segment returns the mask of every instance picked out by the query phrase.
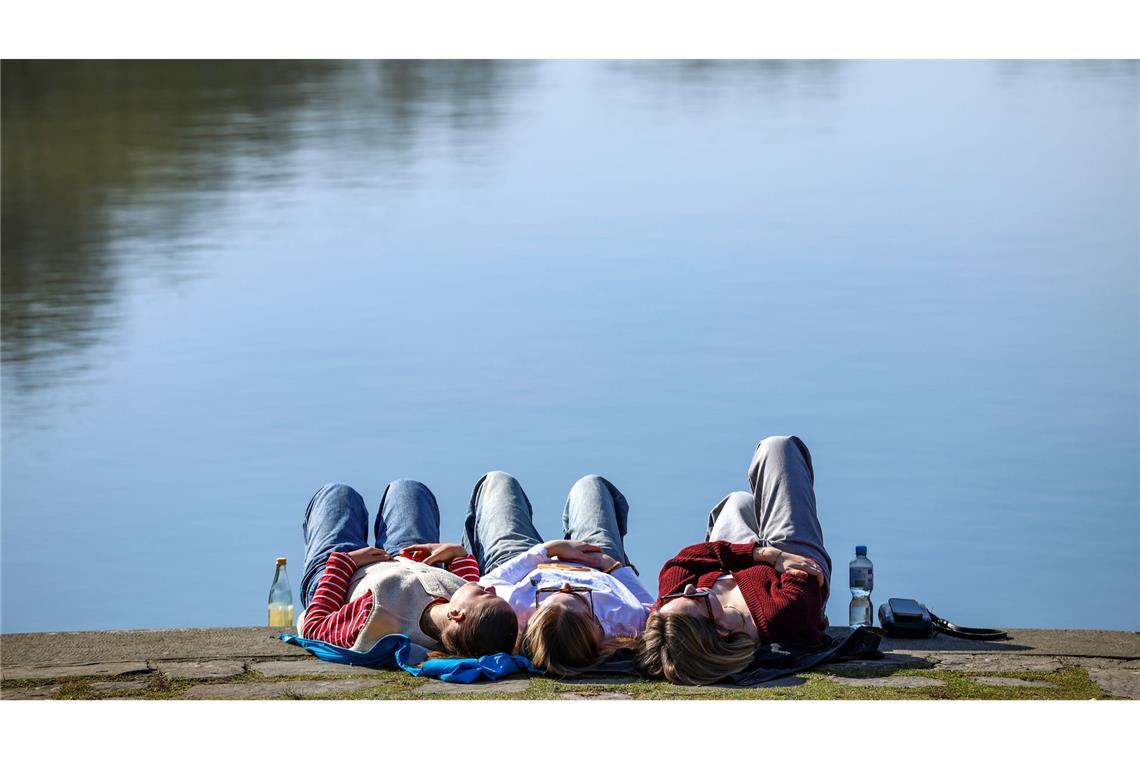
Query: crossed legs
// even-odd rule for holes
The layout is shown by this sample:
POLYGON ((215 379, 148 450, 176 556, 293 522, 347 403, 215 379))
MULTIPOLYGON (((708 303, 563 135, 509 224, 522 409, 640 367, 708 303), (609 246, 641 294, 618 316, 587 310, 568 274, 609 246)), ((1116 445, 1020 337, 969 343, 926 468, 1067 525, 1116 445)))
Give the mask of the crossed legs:
POLYGON ((730 493, 710 511, 705 540, 722 540, 738 543, 757 541, 784 551, 815 558, 824 569, 830 589, 831 560, 824 546, 822 529, 817 516, 814 489, 814 474, 809 450, 799 438, 794 436, 773 436, 760 440, 747 473, 752 493, 740 491, 730 493))

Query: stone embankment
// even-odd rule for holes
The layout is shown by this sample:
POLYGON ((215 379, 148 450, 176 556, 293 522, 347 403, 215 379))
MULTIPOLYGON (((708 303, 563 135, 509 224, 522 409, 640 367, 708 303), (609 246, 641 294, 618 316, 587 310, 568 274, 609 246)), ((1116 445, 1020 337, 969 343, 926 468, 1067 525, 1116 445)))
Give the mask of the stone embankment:
POLYGON ((753 689, 726 687, 680 687, 628 677, 560 680, 522 675, 492 683, 457 685, 415 678, 401 671, 380 671, 326 663, 275 638, 278 628, 215 628, 19 634, 0 635, 0 699, 271 699, 276 698, 387 699, 487 698, 500 699, 719 699, 784 698, 1039 699, 1140 698, 1140 633, 1110 631, 1014 629, 1004 642, 971 642, 940 636, 924 640, 884 639, 884 659, 831 664, 753 689))

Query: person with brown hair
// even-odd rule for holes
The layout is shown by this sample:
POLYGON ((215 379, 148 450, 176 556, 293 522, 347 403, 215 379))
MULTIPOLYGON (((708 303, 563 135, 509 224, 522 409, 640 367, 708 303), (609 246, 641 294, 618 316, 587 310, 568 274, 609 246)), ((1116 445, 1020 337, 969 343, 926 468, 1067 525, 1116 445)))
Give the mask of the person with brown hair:
POLYGON ((764 438, 758 445, 748 472, 752 493, 732 492, 710 511, 705 542, 686 547, 664 565, 659 578, 659 594, 637 647, 636 668, 646 676, 662 676, 674 684, 713 684, 749 665, 759 644, 772 642, 807 644, 816 642, 827 625, 823 612, 828 593, 831 568, 816 510, 810 452, 800 439, 791 435, 764 438))
POLYGON ((302 527, 306 543, 305 566, 301 586, 304 611, 296 623, 299 635, 361 652, 369 651, 384 635, 403 634, 416 644, 454 656, 472 657, 513 651, 519 626, 512 608, 484 584, 478 583, 479 570, 475 560, 456 544, 438 544, 440 515, 435 497, 422 482, 398 479, 385 487, 374 525, 375 545, 368 545, 368 513, 361 494, 345 484, 330 484, 319 489, 309 502, 302 527))
POLYGON ((503 471, 486 473, 475 486, 468 513, 462 545, 476 557, 485 574, 479 581, 511 604, 523 629, 519 650, 537 666, 552 675, 563 676, 578 674, 605 660, 618 647, 631 644, 642 629, 653 597, 645 590, 624 549, 629 506, 624 496, 608 480, 592 474, 578 480, 570 491, 563 514, 564 539, 544 542, 533 524, 533 508, 517 480, 503 471))

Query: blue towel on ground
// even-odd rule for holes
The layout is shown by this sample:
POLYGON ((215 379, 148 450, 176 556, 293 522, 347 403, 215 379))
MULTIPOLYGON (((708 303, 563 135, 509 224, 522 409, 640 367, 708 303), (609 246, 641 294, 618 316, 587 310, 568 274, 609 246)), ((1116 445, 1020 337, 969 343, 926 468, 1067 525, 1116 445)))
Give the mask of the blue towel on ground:
POLYGON ((520 672, 542 673, 526 657, 501 653, 474 658, 452 658, 426 659, 427 649, 410 641, 406 635, 394 634, 383 636, 368 652, 360 652, 287 633, 280 633, 277 637, 287 643, 302 647, 322 660, 336 663, 375 668, 396 666, 417 677, 428 677, 451 683, 471 683, 481 678, 495 680, 520 672))

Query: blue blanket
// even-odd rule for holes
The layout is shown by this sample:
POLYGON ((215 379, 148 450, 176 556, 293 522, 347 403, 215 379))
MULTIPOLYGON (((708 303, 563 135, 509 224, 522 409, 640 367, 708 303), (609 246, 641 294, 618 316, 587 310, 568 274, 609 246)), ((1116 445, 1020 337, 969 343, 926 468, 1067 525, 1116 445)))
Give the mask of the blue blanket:
POLYGON ((526 657, 502 653, 474 658, 426 659, 428 649, 410 641, 408 637, 401 634, 384 635, 368 652, 359 652, 316 640, 303 638, 294 634, 282 633, 277 636, 284 642, 302 647, 322 660, 336 663, 375 668, 396 666, 417 677, 428 677, 455 683, 471 683, 481 678, 496 680, 521 671, 541 673, 526 657))

